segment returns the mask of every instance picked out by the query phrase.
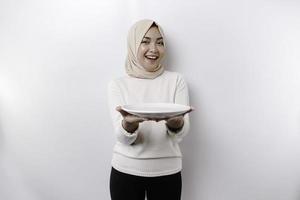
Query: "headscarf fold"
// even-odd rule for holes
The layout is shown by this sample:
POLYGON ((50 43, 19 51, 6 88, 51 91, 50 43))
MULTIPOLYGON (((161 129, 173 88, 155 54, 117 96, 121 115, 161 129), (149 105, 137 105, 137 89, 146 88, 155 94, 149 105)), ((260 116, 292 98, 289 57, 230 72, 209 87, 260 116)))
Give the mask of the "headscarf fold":
MULTIPOLYGON (((164 72, 164 68, 162 64, 160 62, 158 65, 154 70, 150 72, 145 70, 138 62, 137 57, 137 52, 143 38, 153 23, 157 25, 159 31, 164 39, 164 35, 161 27, 155 21, 147 19, 145 19, 137 22, 130 28, 127 39, 127 48, 128 48, 126 61, 125 65, 126 69, 126 73, 130 76, 138 78, 150 79, 154 79, 160 75, 164 72)), ((165 45, 165 40, 164 43, 165 45)))

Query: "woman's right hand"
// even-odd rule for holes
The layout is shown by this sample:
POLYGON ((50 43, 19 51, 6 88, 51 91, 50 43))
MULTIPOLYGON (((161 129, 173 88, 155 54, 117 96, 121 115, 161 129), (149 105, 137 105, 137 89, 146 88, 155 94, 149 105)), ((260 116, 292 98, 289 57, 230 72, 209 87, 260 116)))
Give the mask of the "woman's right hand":
POLYGON ((123 117, 122 124, 123 127, 127 132, 132 133, 137 130, 138 127, 141 122, 149 120, 147 118, 143 118, 129 113, 124 110, 123 110, 121 106, 117 106, 116 109, 122 116, 123 117))

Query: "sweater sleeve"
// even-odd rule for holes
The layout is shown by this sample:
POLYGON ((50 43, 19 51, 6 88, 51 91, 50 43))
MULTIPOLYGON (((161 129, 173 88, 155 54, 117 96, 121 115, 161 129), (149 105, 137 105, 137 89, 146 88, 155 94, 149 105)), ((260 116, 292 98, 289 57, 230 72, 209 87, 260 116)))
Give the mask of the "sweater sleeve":
MULTIPOLYGON (((189 106, 189 99, 188 88, 187 84, 184 79, 179 73, 178 76, 176 83, 176 87, 174 99, 174 103, 179 104, 185 105, 189 106)), ((178 141, 176 142, 180 142, 185 135, 189 132, 190 126, 189 115, 188 113, 184 115, 184 124, 182 128, 176 132, 171 131, 167 126, 167 132, 169 135, 169 136, 173 137, 178 141)))
POLYGON ((110 113, 111 118, 113 123, 114 131, 116 135, 117 140, 122 143, 125 144, 129 145, 133 143, 136 139, 138 134, 138 128, 134 133, 130 133, 125 130, 122 125, 122 121, 123 117, 122 116, 116 109, 117 106, 121 106, 125 104, 125 102, 119 87, 118 86, 115 81, 110 81, 108 85, 108 102, 110 113))

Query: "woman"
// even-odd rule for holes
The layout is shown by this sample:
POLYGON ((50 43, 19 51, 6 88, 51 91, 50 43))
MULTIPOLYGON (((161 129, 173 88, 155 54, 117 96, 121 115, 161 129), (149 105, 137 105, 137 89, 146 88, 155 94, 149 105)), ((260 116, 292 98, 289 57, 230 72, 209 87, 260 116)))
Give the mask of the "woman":
POLYGON ((153 103, 158 102, 173 103, 189 105, 188 88, 182 76, 178 73, 165 70, 161 62, 165 53, 165 42, 163 32, 160 26, 156 22, 146 19, 135 23, 130 30, 128 36, 128 53, 126 63, 126 76, 115 79, 109 83, 108 93, 110 110, 117 137, 117 141, 114 148, 112 163, 112 169, 110 179, 110 191, 112 200, 144 200, 146 195, 148 200, 179 200, 181 196, 181 183, 182 156, 178 144, 181 140, 189 131, 189 118, 188 114, 192 109, 183 115, 162 120, 142 118, 128 113, 121 108, 121 105, 140 103, 153 103))

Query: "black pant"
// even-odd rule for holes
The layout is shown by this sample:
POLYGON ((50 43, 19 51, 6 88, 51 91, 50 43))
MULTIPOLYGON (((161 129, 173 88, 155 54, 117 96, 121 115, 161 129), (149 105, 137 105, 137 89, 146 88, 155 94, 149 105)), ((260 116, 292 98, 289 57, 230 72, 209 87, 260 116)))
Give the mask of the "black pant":
POLYGON ((148 200, 180 200, 181 196, 182 183, 181 176, 181 171, 175 174, 163 176, 155 177, 146 177, 136 176, 120 172, 113 168, 112 168, 111 172, 110 181, 110 192, 112 200, 144 200, 146 195, 148 200))

